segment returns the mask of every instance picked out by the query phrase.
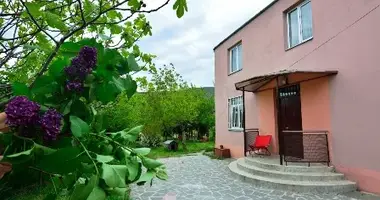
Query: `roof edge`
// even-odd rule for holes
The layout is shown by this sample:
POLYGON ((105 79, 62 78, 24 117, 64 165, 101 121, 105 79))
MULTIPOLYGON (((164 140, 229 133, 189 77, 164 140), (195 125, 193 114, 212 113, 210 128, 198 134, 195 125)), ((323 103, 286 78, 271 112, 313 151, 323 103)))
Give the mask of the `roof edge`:
POLYGON ((275 0, 272 2, 251 18, 242 25, 229 35, 213 48, 214 51, 226 41, 229 39, 238 32, 251 22, 263 13, 273 5, 279 1, 280 0, 275 0))

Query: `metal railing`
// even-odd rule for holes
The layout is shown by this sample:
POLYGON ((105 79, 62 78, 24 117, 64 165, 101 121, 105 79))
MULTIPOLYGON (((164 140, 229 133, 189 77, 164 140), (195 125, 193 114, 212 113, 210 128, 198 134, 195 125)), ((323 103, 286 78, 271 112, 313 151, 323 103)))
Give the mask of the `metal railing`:
POLYGON ((282 131, 283 147, 282 152, 280 156, 281 162, 283 158, 284 159, 286 166, 288 162, 297 162, 308 163, 308 167, 311 163, 326 163, 328 166, 330 162, 329 150, 328 137, 328 130, 301 130, 303 131, 286 130, 282 131))
POLYGON ((248 146, 253 144, 255 140, 257 135, 259 135, 259 129, 257 128, 252 128, 248 129, 245 129, 245 133, 244 131, 245 137, 245 156, 246 154, 249 150, 251 148, 248 146))

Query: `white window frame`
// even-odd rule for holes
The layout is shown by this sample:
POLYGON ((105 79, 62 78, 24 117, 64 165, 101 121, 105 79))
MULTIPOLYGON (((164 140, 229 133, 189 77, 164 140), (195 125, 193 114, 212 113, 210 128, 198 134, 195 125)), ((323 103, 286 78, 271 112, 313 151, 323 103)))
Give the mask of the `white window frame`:
POLYGON ((239 71, 242 70, 243 66, 242 67, 242 44, 241 42, 237 44, 229 49, 229 74, 231 74, 239 71), (236 55, 237 55, 236 61, 237 67, 237 68, 234 72, 232 66, 232 52, 235 48, 237 53, 236 55), (238 51, 239 47, 241 47, 241 52, 238 51), (239 55, 240 57, 241 59, 239 59, 239 55))
POLYGON ((243 131, 243 120, 244 116, 240 116, 240 112, 242 111, 242 115, 244 115, 243 97, 241 94, 240 96, 238 96, 232 97, 228 99, 228 129, 234 131, 243 131), (237 108, 237 114, 238 112, 237 119, 237 126, 234 126, 233 119, 233 109, 236 108, 237 108), (235 101, 239 99, 240 97, 240 104, 231 105, 232 100, 235 99, 235 101))
POLYGON ((286 16, 287 18, 287 31, 288 43, 288 47, 289 49, 297 46, 303 43, 312 39, 313 37, 313 31, 311 37, 307 38, 304 39, 302 33, 303 33, 302 24, 302 18, 301 7, 309 3, 311 3, 311 0, 307 0, 300 4, 296 7, 287 12, 286 16), (289 24, 290 13, 291 13, 296 10, 297 10, 298 20, 298 36, 299 40, 298 44, 293 44, 295 45, 291 46, 290 31, 290 22, 289 24))

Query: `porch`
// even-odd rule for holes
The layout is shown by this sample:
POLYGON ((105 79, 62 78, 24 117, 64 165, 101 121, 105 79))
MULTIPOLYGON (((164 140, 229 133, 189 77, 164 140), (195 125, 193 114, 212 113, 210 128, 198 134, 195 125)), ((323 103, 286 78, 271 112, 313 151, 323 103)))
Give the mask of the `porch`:
POLYGON ((330 135, 329 79, 329 76, 337 74, 337 71, 309 71, 287 70, 282 70, 277 72, 255 77, 239 82, 235 84, 236 89, 242 91, 243 101, 243 117, 242 121, 244 137, 244 155, 248 156, 249 145, 253 143, 257 135, 272 135, 272 141, 270 151, 276 155, 280 165, 288 165, 292 163, 304 163, 310 167, 315 163, 322 163, 329 166, 331 159, 331 146, 329 145, 330 135), (258 128, 251 127, 249 119, 246 118, 246 107, 247 103, 245 97, 247 92, 255 93, 255 99, 258 110, 258 128))

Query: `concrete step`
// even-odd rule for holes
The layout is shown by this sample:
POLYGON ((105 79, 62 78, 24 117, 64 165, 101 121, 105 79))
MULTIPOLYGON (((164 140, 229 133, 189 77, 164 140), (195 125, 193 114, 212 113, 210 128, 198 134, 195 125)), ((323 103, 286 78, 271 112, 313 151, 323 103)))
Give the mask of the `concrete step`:
POLYGON ((311 167, 305 166, 298 166, 294 165, 288 166, 271 163, 266 160, 268 160, 267 158, 253 157, 245 157, 244 160, 247 164, 255 166, 264 169, 276 171, 289 172, 308 172, 313 173, 313 172, 317 173, 322 172, 333 172, 335 171, 334 167, 330 166, 322 166, 324 165, 318 166, 309 166, 311 167))
POLYGON ((264 177, 280 179, 286 180, 305 181, 331 181, 344 180, 344 175, 339 173, 327 172, 291 172, 272 170, 261 168, 254 165, 251 165, 246 163, 244 158, 241 158, 237 160, 237 167, 241 170, 247 172, 251 174, 260 176, 264 177))
POLYGON ((238 161, 234 161, 229 164, 229 168, 232 172, 234 174, 241 180, 255 184, 264 187, 281 190, 292 191, 296 192, 319 193, 342 193, 354 191, 356 190, 356 184, 353 182, 344 180, 328 181, 308 181, 286 180, 281 179, 265 177, 257 175, 252 174, 244 171, 238 168, 238 161))

